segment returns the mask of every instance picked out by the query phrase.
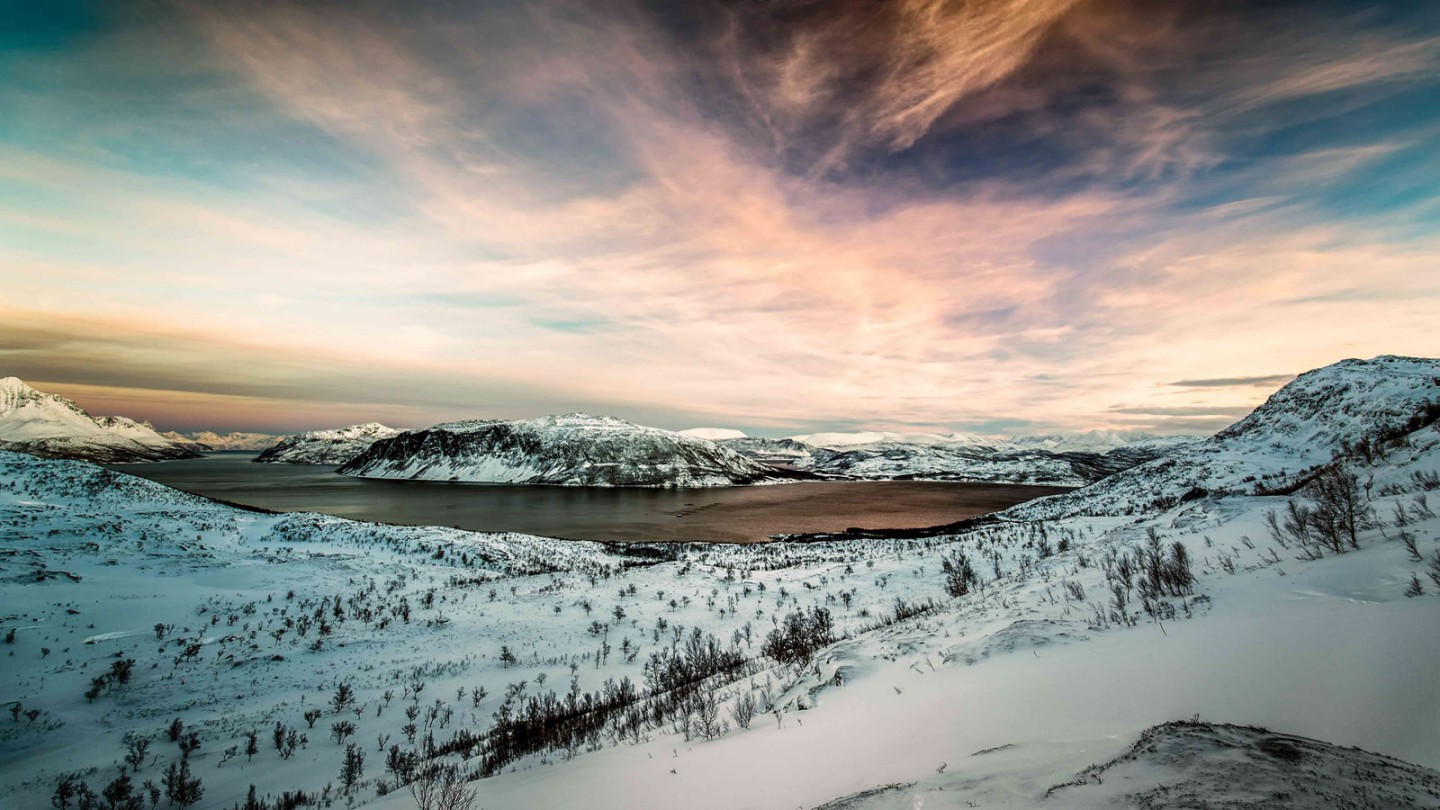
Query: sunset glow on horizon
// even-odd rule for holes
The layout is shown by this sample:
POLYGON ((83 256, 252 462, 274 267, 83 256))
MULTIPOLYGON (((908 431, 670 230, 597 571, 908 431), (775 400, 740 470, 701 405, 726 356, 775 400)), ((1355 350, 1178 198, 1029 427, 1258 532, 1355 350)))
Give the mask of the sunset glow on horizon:
POLYGON ((0 65, 0 370, 101 412, 152 420, 160 429, 287 432, 374 420, 409 428, 446 420, 587 411, 663 427, 725 426, 767 435, 855 429, 1014 433, 1105 428, 1206 434, 1235 421, 1295 374, 1348 357, 1440 353, 1440 6, 1423 2, 1147 2, 1124 0, 604 3, 64 2, 2 5, 0 65))

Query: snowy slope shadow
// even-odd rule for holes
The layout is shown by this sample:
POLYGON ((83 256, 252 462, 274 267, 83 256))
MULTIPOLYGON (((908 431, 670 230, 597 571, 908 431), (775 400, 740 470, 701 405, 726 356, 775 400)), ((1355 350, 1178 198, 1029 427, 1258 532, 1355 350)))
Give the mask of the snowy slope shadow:
POLYGON ((1254 808, 1440 808, 1440 772, 1355 748, 1346 748, 1302 737, 1272 733, 1262 728, 1180 720, 1146 730, 1131 750, 1109 762, 1086 769, 1072 782, 1050 788, 1046 795, 1046 806, 1225 809, 1254 808))

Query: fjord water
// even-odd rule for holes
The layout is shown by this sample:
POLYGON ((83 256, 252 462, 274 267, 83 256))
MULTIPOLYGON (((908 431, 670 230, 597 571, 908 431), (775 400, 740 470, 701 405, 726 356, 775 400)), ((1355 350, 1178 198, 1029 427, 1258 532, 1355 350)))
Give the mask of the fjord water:
POLYGON ((1025 500, 1065 491, 1061 488, 1016 485, 915 482, 813 482, 768 486, 691 489, 644 489, 468 484, 361 479, 337 474, 331 465, 252 464, 254 453, 216 453, 199 460, 113 465, 116 469, 207 497, 278 511, 312 511, 361 520, 402 524, 449 526, 478 531, 509 531, 564 538, 624 542, 677 540, 760 543, 777 534, 842 530, 848 528, 908 528, 938 525, 1002 509, 1025 500))

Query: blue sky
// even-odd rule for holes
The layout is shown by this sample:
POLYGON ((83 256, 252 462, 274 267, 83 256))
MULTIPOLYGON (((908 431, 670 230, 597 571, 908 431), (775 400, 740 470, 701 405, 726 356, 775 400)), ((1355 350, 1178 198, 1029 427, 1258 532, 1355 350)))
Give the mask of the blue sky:
POLYGON ((718 424, 769 434, 851 428, 995 431, 1105 428, 1211 432, 1255 405, 1288 375, 1351 356, 1440 354, 1436 222, 1440 161, 1440 8, 1431 3, 1123 2, 1119 0, 635 3, 0 2, 0 357, 0 371, 75 397, 93 410, 149 418, 163 427, 285 431, 375 419, 407 427, 469 416, 516 417, 583 409, 673 428, 718 424))

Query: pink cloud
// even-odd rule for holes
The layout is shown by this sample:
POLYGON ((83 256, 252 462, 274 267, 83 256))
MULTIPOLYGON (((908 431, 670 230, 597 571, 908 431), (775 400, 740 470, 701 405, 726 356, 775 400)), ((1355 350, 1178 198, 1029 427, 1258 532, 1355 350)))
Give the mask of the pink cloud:
MULTIPOLYGON (((1397 247, 1363 224, 1298 229, 1280 204, 1234 205, 1178 223, 1160 212, 1176 192, 1164 183, 1133 193, 1084 189, 1061 193, 992 179, 947 192, 786 170, 778 150, 831 101, 841 72, 828 54, 844 26, 797 37, 745 75, 749 103, 763 115, 779 149, 760 148, 676 89, 686 65, 630 16, 617 25, 547 16, 510 24, 545 39, 495 57, 464 44, 470 29, 398 31, 332 9, 205 5, 192 17, 218 51, 217 60, 280 108, 370 156, 397 185, 364 190, 412 200, 415 217, 374 225, 318 214, 277 189, 216 198, 209 190, 66 161, 7 170, 24 182, 81 189, 87 201, 69 222, 48 223, 105 242, 117 258, 107 263, 0 252, 34 278, 28 304, 100 343, 103 322, 126 352, 86 355, 95 369, 123 355, 208 383, 223 365, 287 384, 330 366, 351 382, 364 377, 485 380, 512 391, 545 391, 528 401, 613 403, 755 424, 797 419, 864 422, 876 427, 946 427, 999 415, 1065 427, 1130 425, 1111 405, 1234 406, 1217 392, 1158 390, 1156 381, 1298 370, 1352 354, 1440 350, 1429 330, 1437 290, 1423 283, 1435 245, 1397 247), (502 149, 487 105, 540 105, 582 98, 624 179, 595 188, 555 174, 543 161, 502 149), (1371 284, 1415 295, 1401 306, 1347 302, 1339 319, 1330 304, 1292 305, 1296 298, 1351 289, 1359 270, 1371 284), (1120 232, 1146 234, 1097 265, 1068 257, 1085 238, 1120 232), (145 325, 162 319, 173 331, 157 337, 145 325), (442 59, 426 47, 438 42, 456 50, 442 59), (72 294, 83 283, 105 297, 72 294)), ((1072 4, 1014 0, 948 10, 920 1, 897 5, 894 36, 916 47, 892 61, 849 119, 839 142, 908 147, 956 107, 1015 73, 1072 4)), ((1126 148, 1094 156, 1096 166, 1139 178, 1194 173, 1213 161, 1200 110, 1162 104, 1139 87, 1116 138, 1126 148)), ((1266 93, 1304 93, 1385 73, 1359 62, 1338 76, 1293 77, 1266 93)), ((287 397, 268 394, 265 403, 236 404, 273 412, 287 397)), ((366 396, 363 385, 344 383, 347 396, 366 396)))

